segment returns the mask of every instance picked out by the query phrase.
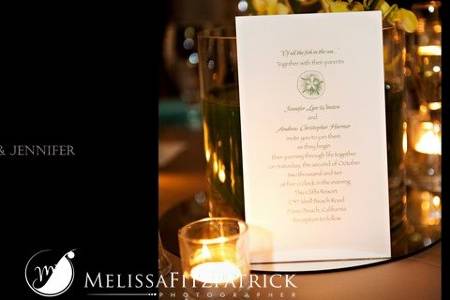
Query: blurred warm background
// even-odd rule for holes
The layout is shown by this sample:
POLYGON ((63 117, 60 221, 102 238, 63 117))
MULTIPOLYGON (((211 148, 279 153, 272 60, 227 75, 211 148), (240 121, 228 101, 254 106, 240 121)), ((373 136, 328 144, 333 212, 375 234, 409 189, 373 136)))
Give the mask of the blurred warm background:
MULTIPOLYGON (((177 234, 165 234, 165 232, 176 232, 176 228, 169 227, 187 223, 207 215, 211 209, 204 193, 208 190, 207 178, 213 176, 219 185, 224 185, 223 194, 231 190, 239 200, 239 186, 235 185, 241 181, 235 176, 242 174, 236 167, 240 164, 239 157, 215 158, 214 151, 204 139, 202 119, 199 72, 199 42, 197 36, 201 31, 234 25, 234 16, 253 14, 251 5, 271 0, 165 0, 161 54, 159 116, 160 129, 159 152, 159 217, 163 216, 161 226, 161 234, 164 242, 172 252, 177 252, 177 234), (170 221, 172 216, 179 219, 177 225, 170 221), (215 174, 207 176, 207 169, 215 174)), ((390 0, 389 4, 399 6, 413 11, 418 20, 417 32, 406 34, 405 43, 406 47, 405 82, 405 106, 406 117, 403 126, 403 150, 405 154, 406 183, 416 202, 409 204, 411 208, 416 206, 417 219, 420 224, 430 227, 429 233, 410 231, 411 243, 424 246, 440 238, 441 178, 441 36, 440 1, 422 1, 390 0)), ((321 10, 320 0, 278 0, 278 3, 295 6, 305 13, 321 10)), ((212 58, 207 63, 207 68, 212 70, 219 66, 220 61, 212 58)), ((399 220, 403 222, 406 212, 406 207, 403 202, 399 211, 399 220)), ((240 137, 240 133, 226 133, 214 128, 218 134, 240 137)), ((236 112, 229 111, 220 123, 235 116, 236 112)), ((238 72, 228 65, 231 78, 238 72)), ((221 140, 217 139, 216 149, 222 147, 221 140)), ((223 42, 223 49, 229 49, 229 42, 223 42)), ((228 63, 233 64, 233 57, 226 57, 228 63)), ((235 140, 231 148, 236 148, 235 140)), ((229 96, 219 95, 224 99, 229 96)))

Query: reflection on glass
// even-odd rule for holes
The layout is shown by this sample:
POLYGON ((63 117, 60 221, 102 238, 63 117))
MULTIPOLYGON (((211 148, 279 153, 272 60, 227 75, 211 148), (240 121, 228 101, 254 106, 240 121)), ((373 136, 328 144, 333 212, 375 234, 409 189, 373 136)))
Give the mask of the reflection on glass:
POLYGON ((425 46, 419 46, 418 49, 417 53, 418 55, 423 57, 428 56, 441 56, 441 46, 439 45, 429 45, 425 46))
POLYGON ((405 157, 405 100, 404 67, 406 53, 404 32, 393 26, 383 27, 384 72, 385 80, 385 100, 386 122, 387 149, 388 165, 389 195, 390 219, 390 225, 392 230, 397 229, 403 224, 406 218, 405 191, 405 165, 404 161, 405 157))
POLYGON ((418 223, 424 225, 440 225, 441 221, 441 198, 440 194, 427 191, 423 190, 416 190, 412 192, 416 194, 417 200, 420 204, 420 210, 418 219, 418 223))
POLYGON ((199 37, 199 57, 201 98, 202 102, 204 144, 205 158, 207 163, 208 197, 210 216, 217 217, 223 216, 244 218, 244 209, 243 186, 240 123, 240 117, 237 81, 237 64, 235 31, 231 28, 220 28, 206 31, 199 37))

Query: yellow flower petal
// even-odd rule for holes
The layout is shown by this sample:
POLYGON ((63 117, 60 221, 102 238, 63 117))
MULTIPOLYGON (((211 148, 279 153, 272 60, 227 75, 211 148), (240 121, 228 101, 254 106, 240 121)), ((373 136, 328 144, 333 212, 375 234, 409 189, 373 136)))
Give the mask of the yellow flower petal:
POLYGON ((266 14, 267 6, 266 0, 252 0, 252 4, 254 8, 258 14, 266 14))
POLYGON ((269 15, 273 15, 278 13, 277 4, 278 4, 278 0, 267 0, 267 12, 269 15))
POLYGON ((412 11, 401 8, 394 12, 394 17, 399 23, 403 30, 404 30, 409 33, 413 32, 417 29, 418 21, 416 16, 412 11))
POLYGON ((285 4, 279 3, 278 2, 277 7, 278 14, 289 14, 289 9, 285 4))
POLYGON ((354 3, 352 9, 352 11, 364 11, 364 6, 359 2, 353 1, 355 2, 351 2, 354 3))
POLYGON ((335 2, 330 2, 330 11, 333 12, 346 12, 350 11, 348 7, 348 2, 341 1, 337 1, 335 2))
POLYGON ((380 9, 382 12, 383 16, 385 16, 385 15, 389 9, 390 7, 390 6, 387 2, 383 2, 380 8, 380 9))

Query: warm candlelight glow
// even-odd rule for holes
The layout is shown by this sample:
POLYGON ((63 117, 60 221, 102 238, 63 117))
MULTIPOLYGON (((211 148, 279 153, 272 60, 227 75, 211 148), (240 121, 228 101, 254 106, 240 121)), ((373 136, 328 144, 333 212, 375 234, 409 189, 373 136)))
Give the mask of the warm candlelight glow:
POLYGON ((433 30, 437 33, 441 33, 442 29, 441 25, 440 24, 436 24, 433 26, 433 30))
POLYGON ((214 151, 213 153, 213 173, 216 174, 217 174, 218 170, 218 164, 217 155, 214 151))
POLYGON ((407 124, 405 121, 403 124, 403 132, 402 145, 403 153, 406 153, 408 148, 407 130, 407 124))
POLYGON ((224 183, 226 179, 225 169, 225 165, 221 162, 220 161, 219 170, 218 177, 220 181, 220 182, 224 183))
POLYGON ((422 122, 419 128, 420 132, 418 132, 418 140, 415 146, 415 150, 421 153, 428 154, 441 155, 441 141, 440 126, 431 122, 422 122))
POLYGON ((441 56, 441 46, 439 45, 429 45, 425 46, 419 46, 418 49, 418 55, 423 56, 441 56))
POLYGON ((208 133, 208 127, 207 127, 205 122, 203 120, 203 127, 204 137, 204 141, 205 157, 207 162, 209 162, 211 156, 211 152, 209 144, 208 133))
POLYGON ((422 210, 426 211, 430 209, 430 203, 429 201, 426 201, 422 202, 421 206, 422 210))
MULTIPOLYGON (((217 298, 229 299, 229 295, 238 291, 247 286, 250 268, 247 244, 248 236, 248 226, 240 219, 224 217, 216 217, 214 218, 205 218, 186 225, 180 229, 178 234, 179 240, 181 263, 183 274, 187 280, 187 290, 190 295, 195 295, 194 299, 219 299, 217 298)), ((221 169, 222 164, 219 158, 218 163, 218 169, 221 169)))
POLYGON ((441 200, 439 195, 434 194, 427 191, 423 191, 420 195, 421 205, 421 223, 428 225, 438 225, 441 220, 441 200))
POLYGON ((211 154, 210 150, 208 149, 210 148, 205 147, 205 157, 207 162, 209 162, 211 154))
POLYGON ((206 244, 204 244, 200 252, 199 257, 199 258, 203 260, 211 258, 211 253, 208 248, 206 244))
POLYGON ((441 102, 430 102, 428 105, 429 110, 440 110, 442 106, 441 102))
POLYGON ((236 184, 234 173, 234 166, 233 162, 231 162, 230 167, 230 173, 231 177, 230 179, 231 183, 231 187, 234 194, 236 191, 236 186, 235 182, 236 184))
POLYGON ((208 262, 197 265, 192 268, 191 273, 192 278, 197 281, 206 283, 219 284, 223 283, 232 282, 240 278, 241 274, 240 269, 234 264, 229 262, 223 261, 225 262, 208 262))
POLYGON ((427 113, 428 109, 427 111, 427 106, 423 104, 421 104, 419 108, 420 112, 423 113, 427 113))
POLYGON ((440 205, 440 197, 436 195, 434 196, 432 201, 434 206, 437 207, 441 206, 440 205))

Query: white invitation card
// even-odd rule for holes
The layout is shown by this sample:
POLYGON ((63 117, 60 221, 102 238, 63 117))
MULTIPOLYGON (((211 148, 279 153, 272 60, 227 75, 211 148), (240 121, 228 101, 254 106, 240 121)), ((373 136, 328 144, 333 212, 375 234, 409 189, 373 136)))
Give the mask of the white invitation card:
POLYGON ((390 257, 390 238, 384 86, 382 31, 382 17, 379 11, 360 12, 237 17, 236 24, 245 204, 245 218, 250 227, 251 259, 253 263, 382 258, 390 257))

